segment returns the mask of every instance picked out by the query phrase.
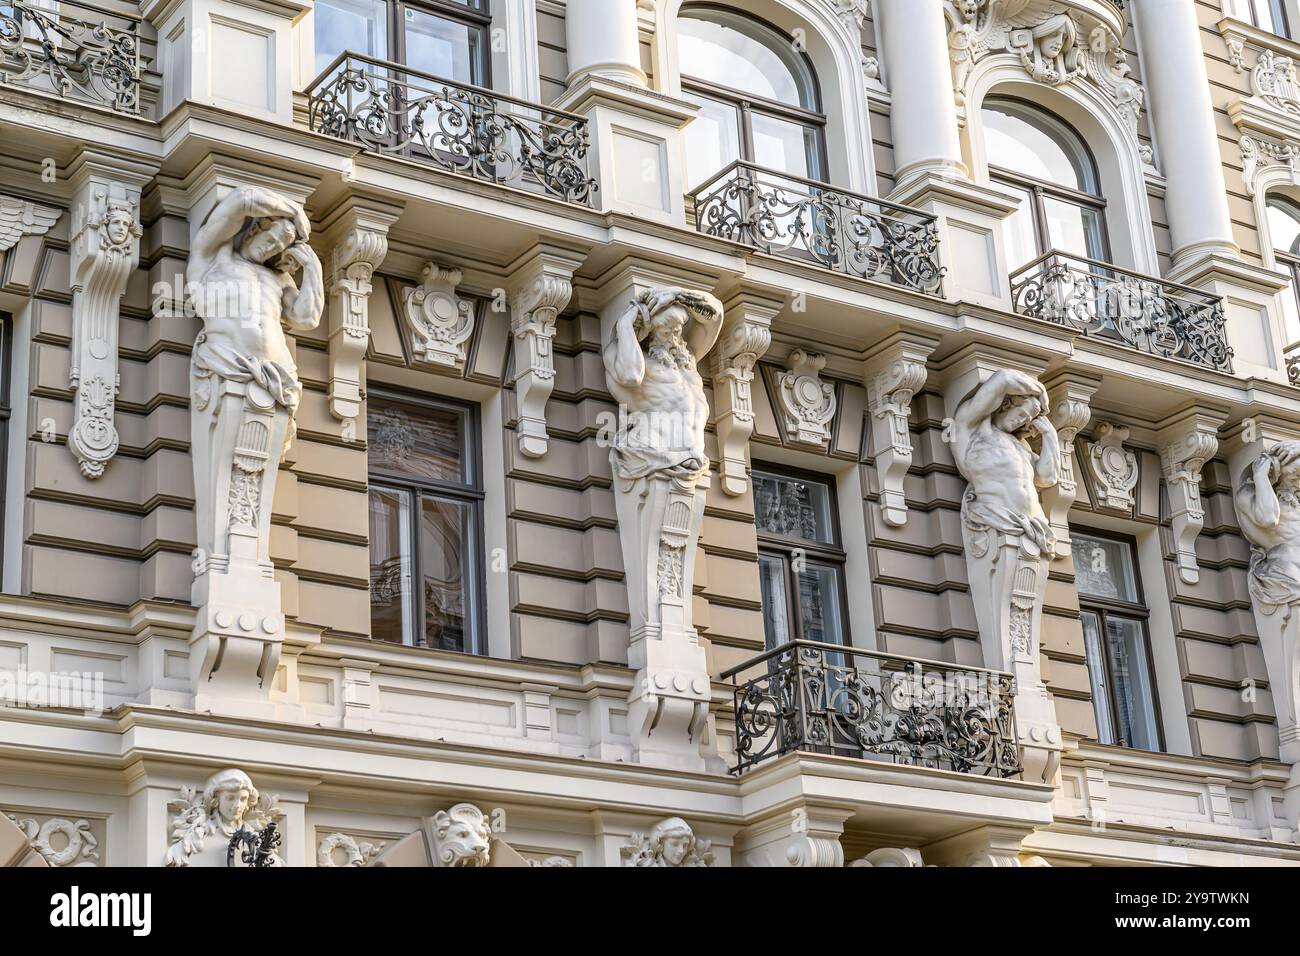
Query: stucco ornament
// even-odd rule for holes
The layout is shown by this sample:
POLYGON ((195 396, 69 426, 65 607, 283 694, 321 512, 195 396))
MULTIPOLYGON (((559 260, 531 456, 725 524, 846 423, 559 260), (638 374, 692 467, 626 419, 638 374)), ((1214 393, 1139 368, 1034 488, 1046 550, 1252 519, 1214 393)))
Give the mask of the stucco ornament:
POLYGON ((620 407, 620 422, 611 452, 616 508, 628 594, 630 618, 629 663, 638 673, 629 701, 629 716, 639 759, 701 770, 700 733, 706 720, 710 684, 702 647, 692 622, 692 592, 696 551, 710 464, 703 445, 709 411, 698 364, 718 338, 723 316, 722 304, 710 294, 675 287, 644 290, 612 321, 603 353, 608 388, 620 407))
POLYGON ((359 841, 351 835, 341 832, 333 832, 319 840, 317 851, 317 866, 323 868, 357 868, 367 866, 382 853, 387 844, 359 841))
POLYGON ((489 820, 479 808, 470 803, 460 803, 447 810, 436 813, 432 819, 433 850, 434 866, 447 867, 484 867, 489 865, 492 833, 489 820))
POLYGON ((788 357, 785 372, 780 375, 778 382, 780 403, 782 407, 786 438, 793 443, 823 449, 828 445, 831 438, 831 426, 837 407, 835 385, 821 379, 820 374, 827 364, 826 356, 795 348, 788 357))
POLYGON ((8 818, 21 830, 33 849, 43 858, 50 867, 99 867, 98 840, 92 831, 90 821, 83 819, 48 818, 42 821, 32 818, 7 814, 8 818))
POLYGON ((654 826, 648 835, 633 833, 630 842, 622 849, 621 854, 624 866, 639 867, 708 867, 714 865, 714 856, 711 850, 711 841, 698 839, 687 822, 679 817, 665 818, 654 826))
POLYGON ((1081 80, 1092 82, 1112 101, 1135 135, 1143 104, 1143 89, 1131 76, 1132 69, 1112 25, 1078 9, 1068 14, 1055 0, 948 0, 949 46, 953 67, 954 86, 959 106, 964 106, 974 68, 983 57, 999 53, 1016 57, 1032 80, 1050 86, 1059 86, 1081 80))
POLYGON ((1013 672, 1017 680, 1017 726, 1022 745, 1026 779, 1051 781, 1059 764, 1061 737, 1040 673, 1039 646, 1042 606, 1047 580, 1047 564, 1056 555, 1056 538, 1040 500, 1039 491, 1056 485, 1061 479, 1061 458, 1057 432, 1049 417, 1049 398, 1041 382, 1024 372, 1003 369, 994 372, 957 406, 951 431, 954 459, 968 486, 962 504, 963 533, 970 582, 986 666, 1013 672))
MULTIPOLYGON (((249 833, 255 838, 283 818, 275 797, 260 794, 247 774, 235 767, 214 773, 206 782, 201 792, 191 787, 182 787, 179 799, 169 803, 168 808, 173 814, 171 841, 165 855, 165 865, 170 867, 239 865, 239 855, 229 864, 231 840, 249 833)), ((274 854, 268 865, 283 866, 283 861, 274 854)))
POLYGON ((43 235, 56 223, 61 213, 59 209, 45 206, 20 198, 0 195, 0 252, 6 251, 14 247, 20 239, 27 235, 43 235))
POLYGON ((199 611, 191 646, 191 671, 198 705, 229 709, 238 700, 264 712, 284 630, 279 585, 274 580, 269 548, 272 501, 279 464, 291 440, 301 391, 296 367, 282 323, 298 331, 317 327, 325 304, 321 263, 306 241, 311 229, 303 207, 262 187, 234 188, 214 206, 194 239, 187 268, 188 289, 203 325, 193 349, 191 427, 197 530, 192 601, 199 611))
POLYGON ((466 360, 468 344, 474 332, 475 320, 473 304, 459 296, 456 290, 463 277, 461 270, 443 267, 431 261, 421 271, 421 284, 407 289, 404 294, 404 312, 411 338, 415 361, 462 370, 466 360))
POLYGON ((1088 445, 1088 466, 1094 481, 1096 504, 1103 509, 1131 512, 1135 504, 1134 491, 1140 476, 1136 454, 1123 446, 1130 436, 1130 428, 1109 422, 1099 422, 1094 433, 1095 440, 1088 445))

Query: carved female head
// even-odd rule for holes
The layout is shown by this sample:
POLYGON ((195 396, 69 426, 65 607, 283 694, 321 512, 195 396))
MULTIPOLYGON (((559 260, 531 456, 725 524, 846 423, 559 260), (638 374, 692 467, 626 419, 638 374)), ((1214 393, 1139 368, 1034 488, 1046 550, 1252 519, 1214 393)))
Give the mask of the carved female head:
POLYGON ((207 782, 204 789, 203 802, 211 820, 220 822, 225 827, 233 830, 241 825, 248 810, 259 802, 259 794, 248 775, 240 770, 232 768, 215 773, 207 782))
POLYGON ((650 843, 656 858, 662 861, 664 865, 672 867, 681 866, 695 854, 695 837, 689 825, 682 818, 672 817, 664 820, 657 824, 650 833, 650 843))

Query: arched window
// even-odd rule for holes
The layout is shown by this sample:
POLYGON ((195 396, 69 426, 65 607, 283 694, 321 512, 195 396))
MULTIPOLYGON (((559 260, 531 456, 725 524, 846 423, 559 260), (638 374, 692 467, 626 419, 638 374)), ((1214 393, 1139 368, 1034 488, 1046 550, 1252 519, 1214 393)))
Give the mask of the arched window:
POLYGON ((1014 269, 1053 249, 1096 260, 1110 260, 1104 214, 1105 200, 1101 198, 1096 166, 1083 140, 1065 124, 1035 108, 1015 100, 993 99, 986 101, 982 113, 990 177, 1023 197, 1019 210, 1005 221, 1009 266, 1014 269))
POLYGON ((1289 21, 1286 0, 1238 0, 1239 12, 1257 27, 1283 37, 1290 37, 1289 21))
MULTIPOLYGON (((1297 313, 1300 313, 1300 204, 1284 196, 1270 195, 1267 200, 1267 224, 1269 236, 1277 262, 1291 273, 1293 294, 1297 297, 1297 313)), ((1286 313, 1293 314, 1289 308, 1286 313)))
POLYGON ((739 158, 776 171, 814 179, 824 179, 824 120, 812 65, 791 39, 771 27, 738 12, 712 7, 689 7, 678 19, 678 50, 684 97, 700 106, 700 112, 686 130, 688 184, 694 186, 739 158))

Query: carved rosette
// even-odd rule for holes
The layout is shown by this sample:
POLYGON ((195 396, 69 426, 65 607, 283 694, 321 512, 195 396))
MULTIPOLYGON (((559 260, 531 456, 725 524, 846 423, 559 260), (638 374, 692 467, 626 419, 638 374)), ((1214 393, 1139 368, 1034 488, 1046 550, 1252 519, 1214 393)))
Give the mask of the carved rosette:
POLYGON ((1017 0, 1011 4, 1000 0, 947 0, 946 10, 950 26, 949 45, 957 103, 964 108, 975 66, 988 55, 1001 54, 1017 59, 1031 79, 1044 85, 1059 86, 1079 81, 1091 82, 1112 101, 1134 135, 1143 108, 1144 90, 1131 76, 1132 69, 1113 25, 1078 11, 1068 12, 1052 0, 1017 0))
POLYGON ((821 379, 820 374, 827 364, 826 356, 795 348, 788 358, 785 372, 778 378, 778 392, 783 414, 783 421, 787 440, 794 444, 809 446, 824 450, 830 443, 831 425, 837 406, 835 386, 821 379))
POLYGON ((464 277, 460 269, 446 268, 430 261, 421 271, 421 285, 408 288, 404 294, 404 314, 409 332, 415 361, 462 371, 465 365, 468 345, 475 329, 475 313, 472 303, 458 296, 456 289, 464 277))
POLYGON ((866 379, 869 412, 871 417, 871 445, 880 491, 880 502, 884 521, 890 526, 901 527, 906 523, 907 513, 904 480, 912 461, 913 450, 909 426, 910 408, 913 397, 924 386, 927 376, 925 358, 931 348, 901 342, 885 351, 876 362, 867 364, 866 379))
POLYGON ((1094 433, 1095 440, 1088 446, 1088 466, 1094 482, 1095 494, 1095 504, 1100 508, 1131 513, 1135 503, 1134 492, 1140 476, 1137 455, 1123 446, 1131 433, 1127 427, 1109 422, 1099 422, 1094 433))
POLYGON ((373 273, 387 255, 388 245, 386 231, 351 223, 334 240, 331 255, 331 272, 328 291, 329 350, 330 370, 329 398, 331 414, 344 421, 358 417, 363 392, 362 369, 369 342, 368 302, 373 289, 373 273))
POLYGON ((52 817, 43 820, 11 814, 5 814, 24 834, 33 849, 43 858, 50 867, 95 867, 100 865, 99 841, 93 831, 91 823, 85 819, 71 819, 52 817))
POLYGON ((715 414, 714 423, 719 447, 721 486, 726 495, 743 495, 749 486, 747 448, 754 426, 752 387, 755 367, 771 344, 770 314, 757 319, 741 305, 728 309, 723 329, 712 356, 712 366, 715 414))
POLYGON ((77 192, 73 212, 73 232, 70 259, 73 300, 73 334, 70 385, 76 393, 73 422, 68 437, 68 445, 79 464, 82 474, 91 479, 100 477, 119 447, 114 421, 115 401, 118 390, 118 339, 120 299, 139 260, 139 239, 143 232, 138 220, 139 188, 93 174, 84 179, 77 192))
POLYGON ((557 317, 568 303, 572 293, 571 273, 543 273, 537 275, 515 296, 511 327, 514 346, 514 380, 518 413, 518 448, 523 455, 533 458, 543 457, 548 448, 546 405, 554 386, 555 370, 553 348, 557 317))
POLYGON ((1199 582, 1199 569, 1195 548, 1195 541, 1204 524, 1204 512, 1200 491, 1200 478, 1203 465, 1214 456, 1218 447, 1217 428, 1214 424, 1196 420, 1181 428, 1162 430, 1159 452, 1170 508, 1170 525, 1176 561, 1181 580, 1188 585, 1199 582))

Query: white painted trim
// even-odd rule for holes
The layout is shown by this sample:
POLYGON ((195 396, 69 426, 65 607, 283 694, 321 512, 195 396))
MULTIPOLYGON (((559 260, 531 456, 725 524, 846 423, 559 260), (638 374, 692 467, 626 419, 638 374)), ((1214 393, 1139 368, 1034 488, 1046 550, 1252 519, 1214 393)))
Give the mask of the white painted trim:
POLYGON ((847 556, 845 568, 849 641, 853 646, 874 651, 880 650, 875 624, 870 575, 869 545, 865 514, 867 505, 864 496, 863 477, 864 467, 859 461, 848 465, 835 473, 841 538, 847 556))
POLYGON ((480 425, 481 431, 480 442, 484 493, 483 513, 485 547, 483 576, 487 609, 486 618, 486 653, 493 658, 511 658, 509 576, 507 533, 504 441, 513 435, 505 430, 503 416, 504 393, 499 389, 481 403, 480 425), (501 571, 492 570, 499 560, 501 571))
MULTIPOLYGON (((1291 280, 1291 273, 1277 262, 1267 214, 1267 201, 1271 192, 1285 196, 1300 204, 1300 183, 1295 170, 1287 166, 1272 165, 1262 167, 1255 176, 1252 202, 1263 267, 1291 280)), ((1276 295, 1273 313, 1281 319, 1283 338, 1277 353, 1292 343, 1300 340, 1300 316, 1297 312, 1297 302, 1295 292, 1289 287, 1276 295)))
POLYGON ((10 351, 9 388, 11 406, 5 463, 5 505, 3 518, 4 552, 2 591, 7 594, 20 594, 23 589, 22 561, 25 530, 28 417, 32 301, 29 297, 26 306, 12 314, 10 351))

